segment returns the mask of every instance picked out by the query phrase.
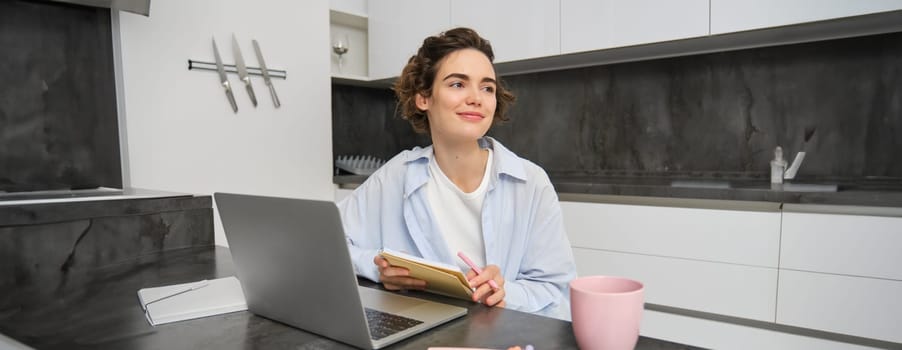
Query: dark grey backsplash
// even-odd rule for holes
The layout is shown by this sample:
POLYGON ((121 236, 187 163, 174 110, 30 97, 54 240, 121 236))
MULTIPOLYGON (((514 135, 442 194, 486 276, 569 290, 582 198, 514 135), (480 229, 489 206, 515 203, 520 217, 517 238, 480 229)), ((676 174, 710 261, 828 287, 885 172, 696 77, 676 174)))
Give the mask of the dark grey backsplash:
POLYGON ((363 155, 372 156, 387 160, 402 150, 411 148, 418 145, 423 146, 430 144, 430 139, 427 135, 413 133, 409 123, 396 115, 396 100, 392 91, 388 89, 365 88, 332 84, 332 116, 333 156, 363 155))
POLYGON ((0 0, 0 111, 0 191, 28 191, 106 186, 118 188, 122 187, 110 17, 110 10, 54 3, 0 0))
MULTIPOLYGON (((599 175, 634 174, 688 175, 701 174, 725 174, 761 176, 768 173, 775 146, 782 146, 788 160, 804 147, 808 153, 797 177, 839 178, 884 177, 902 178, 902 32, 874 36, 672 58, 502 77, 519 98, 511 113, 513 121, 489 132, 512 150, 544 167, 550 174, 599 175), (817 128, 808 145, 803 146, 805 128, 817 128)), ((385 157, 417 142, 428 143, 428 139, 414 140, 408 124, 394 117, 394 101, 391 91, 333 85, 333 141, 335 154, 372 153, 385 157)))

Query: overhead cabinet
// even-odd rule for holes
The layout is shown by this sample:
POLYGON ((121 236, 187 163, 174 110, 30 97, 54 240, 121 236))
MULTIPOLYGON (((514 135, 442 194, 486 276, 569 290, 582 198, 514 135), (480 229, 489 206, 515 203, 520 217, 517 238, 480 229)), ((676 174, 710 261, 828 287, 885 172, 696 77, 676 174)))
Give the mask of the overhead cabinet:
POLYGON ((561 54, 581 52, 705 36, 709 35, 709 0, 666 1, 662 0, 561 0, 561 54))
POLYGON ((409 0, 371 2, 369 9, 369 63, 370 79, 377 80, 398 76, 409 58, 416 53, 425 38, 451 28, 460 26, 472 28, 491 41, 497 62, 502 62, 556 55, 560 53, 560 26, 559 5, 557 1, 530 0, 526 1, 506 0, 489 2, 470 0, 429 0, 423 1, 409 0))
POLYGON ((902 0, 824 0, 815 2, 799 0, 549 0, 503 0, 489 1, 467 0, 385 0, 368 2, 369 80, 379 80, 398 76, 403 66, 426 37, 457 26, 472 27, 492 42, 497 63, 506 63, 506 72, 522 73, 603 64, 598 62, 620 62, 707 52, 891 32, 902 29, 894 18, 902 16, 902 0), (756 35, 755 30, 778 28, 788 26, 756 35), (882 14, 856 20, 855 16, 882 14), (741 32, 733 36, 721 35, 741 32))
POLYGON ((485 38, 491 41, 495 56, 495 62, 505 62, 556 55, 560 53, 561 28, 560 5, 559 1, 535 0, 503 0, 491 1, 469 0, 455 0, 451 2, 450 15, 451 27, 461 26, 472 28, 485 38))
POLYGON ((884 12, 902 9, 902 1, 896 0, 822 0, 816 1, 788 0, 710 0, 710 23, 712 35, 790 25, 884 12))
POLYGON ((449 28, 450 24, 449 10, 450 6, 450 0, 392 0, 390 1, 373 1, 369 3, 368 15, 369 25, 369 71, 370 79, 376 80, 394 77, 398 76, 408 60, 422 44, 424 38, 436 34, 449 28))

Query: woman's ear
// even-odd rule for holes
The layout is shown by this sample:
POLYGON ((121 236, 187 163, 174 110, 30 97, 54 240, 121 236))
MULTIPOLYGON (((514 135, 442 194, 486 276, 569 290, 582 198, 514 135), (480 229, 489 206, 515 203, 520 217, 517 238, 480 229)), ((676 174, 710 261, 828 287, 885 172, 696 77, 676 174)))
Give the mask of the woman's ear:
POLYGON ((416 107, 420 110, 425 112, 429 109, 431 100, 429 98, 425 97, 420 93, 415 94, 415 99, 416 107))

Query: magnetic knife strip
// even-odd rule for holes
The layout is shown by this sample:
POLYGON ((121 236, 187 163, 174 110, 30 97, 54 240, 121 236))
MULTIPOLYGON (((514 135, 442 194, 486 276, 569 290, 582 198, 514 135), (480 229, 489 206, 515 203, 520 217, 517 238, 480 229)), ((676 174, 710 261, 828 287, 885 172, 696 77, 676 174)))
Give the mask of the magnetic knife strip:
MULTIPOLYGON (((188 59, 188 69, 191 70, 195 69, 202 70, 217 71, 216 64, 212 62, 207 62, 188 59)), ((271 78, 276 78, 287 79, 287 70, 268 69, 271 78)), ((248 66, 247 69, 249 75, 263 76, 262 68, 248 66)), ((227 73, 237 73, 237 67, 233 64, 222 64, 227 73)))

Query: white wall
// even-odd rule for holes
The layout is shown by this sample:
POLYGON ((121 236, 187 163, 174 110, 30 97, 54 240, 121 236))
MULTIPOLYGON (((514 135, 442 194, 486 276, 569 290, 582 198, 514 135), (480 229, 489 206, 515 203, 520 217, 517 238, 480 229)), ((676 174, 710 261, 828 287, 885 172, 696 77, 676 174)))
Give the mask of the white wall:
MULTIPOLYGON (((128 13, 114 14, 114 34, 118 23, 120 46, 120 125, 122 138, 125 186, 199 194, 222 191, 329 200, 333 200, 331 138, 329 13, 327 0, 303 1, 258 0, 254 1, 223 0, 153 0, 149 18, 128 13), (258 39, 269 69, 287 69, 288 79, 274 82, 283 106, 276 110, 261 77, 251 77, 260 104, 254 109, 237 75, 229 74, 239 108, 238 114, 233 114, 215 72, 187 69, 187 59, 214 62, 211 39, 215 36, 224 63, 233 64, 231 34, 237 35, 247 66, 259 66, 250 40, 258 39)), ((226 245, 218 214, 215 219, 217 244, 226 245)))

